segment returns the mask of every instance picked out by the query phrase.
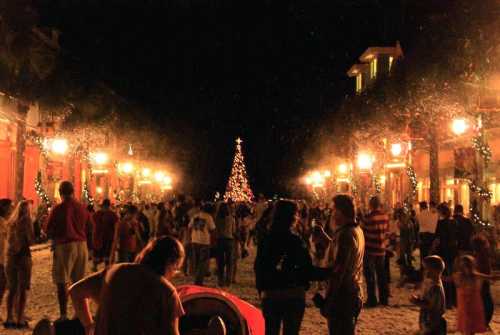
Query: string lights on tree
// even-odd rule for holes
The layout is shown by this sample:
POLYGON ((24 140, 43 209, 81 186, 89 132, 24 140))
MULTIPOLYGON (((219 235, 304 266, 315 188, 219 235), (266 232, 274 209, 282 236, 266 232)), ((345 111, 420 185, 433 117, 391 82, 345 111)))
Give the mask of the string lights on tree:
POLYGON ((246 202, 251 201, 253 197, 253 193, 249 184, 241 145, 242 141, 239 137, 236 140, 236 149, 231 172, 226 188, 226 191, 224 195, 224 201, 231 200, 235 202, 246 202))
POLYGON ((490 201, 493 195, 491 191, 481 186, 476 184, 473 180, 468 179, 467 182, 468 180, 470 190, 478 195, 482 200, 486 201, 490 201))
POLYGON ((479 153, 484 160, 485 164, 488 164, 492 157, 492 154, 491 149, 488 144, 484 142, 482 137, 481 136, 477 136, 472 139, 472 145, 475 150, 479 153))
POLYGON ((411 193, 413 197, 416 196, 417 192, 418 182, 417 177, 415 171, 412 166, 408 166, 406 169, 406 172, 409 179, 411 189, 411 193))
POLYGON ((35 190, 37 194, 37 195, 47 207, 51 207, 52 202, 51 201, 49 197, 45 191, 43 187, 41 171, 38 171, 37 176, 35 179, 35 190))

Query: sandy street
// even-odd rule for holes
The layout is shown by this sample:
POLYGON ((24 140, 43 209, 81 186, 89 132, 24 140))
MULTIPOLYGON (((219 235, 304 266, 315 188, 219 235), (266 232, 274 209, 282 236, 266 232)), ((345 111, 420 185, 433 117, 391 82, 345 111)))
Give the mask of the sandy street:
MULTIPOLYGON (((393 280, 391 287, 392 297, 389 302, 391 306, 386 308, 364 309, 361 314, 358 329, 358 334, 368 335, 373 334, 382 334, 407 335, 414 334, 417 330, 418 309, 409 304, 408 297, 412 291, 411 287, 403 288, 396 288, 393 280)), ((58 309, 55 288, 51 279, 51 255, 49 250, 46 248, 33 253, 33 270, 32 287, 29 297, 27 312, 33 326, 37 320, 45 316, 54 319, 58 317, 58 309)), ((252 262, 254 258, 250 257, 240 264, 240 274, 238 280, 238 284, 231 288, 231 292, 254 304, 258 305, 258 299, 253 282, 252 262)), ((309 300, 301 335, 326 334, 326 325, 323 319, 309 300)), ((493 295, 496 302, 496 311, 492 327, 496 334, 500 334, 500 283, 493 284, 493 295)), ((452 333, 455 326, 455 311, 445 313, 452 333)), ((31 331, 7 331, 1 327, 0 334, 31 334, 31 331)), ((177 284, 190 283, 190 278, 180 278, 176 279, 177 284)), ((5 319, 5 301, 1 307, 1 317, 5 319)), ((208 285, 214 285, 214 276, 208 280, 208 285)), ((397 269, 394 267, 392 271, 396 277, 397 269)))

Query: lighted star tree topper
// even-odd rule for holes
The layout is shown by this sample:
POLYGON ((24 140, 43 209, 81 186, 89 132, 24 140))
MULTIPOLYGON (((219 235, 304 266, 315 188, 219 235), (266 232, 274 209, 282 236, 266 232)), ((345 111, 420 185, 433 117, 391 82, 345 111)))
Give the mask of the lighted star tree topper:
POLYGON ((224 195, 224 201, 228 201, 230 199, 235 202, 246 202, 251 201, 253 197, 253 193, 250 186, 248 181, 242 148, 241 143, 243 142, 239 136, 236 140, 236 149, 231 172, 226 188, 226 191, 224 195))

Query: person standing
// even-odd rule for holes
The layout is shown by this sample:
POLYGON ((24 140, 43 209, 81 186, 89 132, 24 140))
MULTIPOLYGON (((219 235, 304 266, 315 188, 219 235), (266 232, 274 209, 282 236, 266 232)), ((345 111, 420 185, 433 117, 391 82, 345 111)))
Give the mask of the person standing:
POLYGON ((446 321, 443 316, 445 313, 445 297, 442 280, 442 274, 445 268, 445 265, 443 261, 439 256, 434 255, 426 257, 423 261, 424 271, 424 280, 423 295, 412 295, 410 298, 410 302, 420 307, 419 324, 420 334, 427 335, 445 335, 447 332, 447 328, 446 321))
POLYGON ((192 265, 194 272, 195 280, 195 284, 202 286, 205 277, 209 269, 210 253, 210 248, 211 240, 210 236, 211 232, 215 231, 216 227, 212 216, 208 213, 208 209, 206 205, 204 205, 199 212, 192 217, 187 229, 190 232, 192 253, 192 265))
POLYGON ((218 273, 218 287, 230 286, 233 270, 234 245, 235 243, 236 224, 235 219, 231 212, 227 203, 220 203, 215 220, 216 232, 217 267, 218 273))
POLYGON ((113 260, 117 249, 118 251, 118 262, 125 263, 133 262, 138 252, 142 249, 141 244, 142 244, 140 226, 139 222, 137 221, 138 209, 136 206, 131 205, 127 205, 122 219, 121 219, 116 227, 113 240, 113 245, 111 253, 111 257, 113 260))
POLYGON ((3 300, 3 297, 5 292, 7 281, 5 271, 5 267, 7 258, 8 232, 8 219, 11 213, 12 203, 10 199, 4 198, 6 199, 0 199, 0 304, 3 300))
POLYGON ((472 221, 464 216, 464 210, 462 205, 457 204, 454 209, 454 219, 456 223, 457 227, 457 234, 458 244, 457 246, 459 254, 470 254, 472 251, 471 243, 471 239, 474 233, 474 229, 473 226, 472 221))
MULTIPOLYGON (((454 263, 458 252, 457 225, 455 221, 451 217, 451 211, 446 203, 442 203, 438 206, 438 210, 440 218, 437 225, 433 248, 436 252, 443 260, 445 263, 445 276, 449 277, 454 273, 454 263)), ((450 309, 456 305, 456 295, 455 284, 445 281, 444 286, 445 291, 447 308, 450 309)))
MULTIPOLYGON (((434 241, 437 224, 439 218, 437 213, 433 210, 429 210, 427 202, 424 201, 419 203, 420 211, 417 216, 417 220, 419 228, 420 259, 421 261, 421 273, 423 270, 423 260, 430 254, 430 250, 434 241)), ((434 204, 432 206, 434 209, 434 204)))
POLYGON ((54 207, 50 215, 47 225, 47 234, 53 241, 54 248, 53 257, 53 273, 54 281, 57 287, 57 293, 61 320, 67 319, 67 304, 68 300, 67 289, 70 284, 76 282, 84 277, 87 269, 88 255, 86 229, 87 225, 90 224, 90 216, 85 207, 74 199, 74 189, 72 183, 68 181, 63 181, 59 187, 59 192, 62 199, 61 203, 54 207))
POLYGON ((329 334, 334 335, 354 335, 357 321, 363 302, 361 283, 362 281, 363 261, 365 250, 365 240, 363 231, 355 220, 355 207, 352 198, 346 195, 338 195, 333 198, 332 216, 329 224, 333 232, 333 270, 330 276, 324 304, 321 309, 321 314, 328 319, 329 334))
POLYGON ((279 335, 282 327, 284 335, 298 335, 305 310, 305 295, 310 285, 310 280, 325 280, 330 271, 326 271, 313 267, 311 258, 303 240, 292 231, 299 218, 297 204, 289 200, 280 200, 275 204, 274 217, 269 231, 258 244, 254 267, 256 286, 262 301, 262 308, 265 321, 265 335, 279 335))
POLYGON ((113 242, 115 228, 119 220, 118 216, 111 210, 111 204, 109 199, 105 199, 102 203, 101 209, 94 214, 93 219, 94 223, 93 236, 94 258, 93 256, 94 264, 94 271, 97 271, 98 264, 104 262, 106 266, 108 266, 113 242))
POLYGON ((389 289, 385 264, 386 250, 388 242, 387 234, 389 222, 389 216, 381 211, 381 203, 379 198, 375 196, 370 199, 369 203, 370 211, 363 222, 362 227, 365 239, 364 274, 366 281, 368 298, 367 303, 367 307, 374 307, 379 303, 382 305, 388 305, 389 289), (378 301, 375 289, 376 285, 378 288, 378 301))
POLYGON ((27 200, 19 202, 8 223, 8 238, 7 261, 6 265, 7 283, 9 291, 7 299, 7 319, 4 325, 7 329, 11 328, 24 329, 29 327, 24 314, 27 298, 27 292, 30 288, 31 278, 32 263, 30 246, 34 243, 35 238, 34 233, 33 224, 30 211, 30 204, 27 200), (14 308, 16 316, 16 321, 14 321, 14 308))

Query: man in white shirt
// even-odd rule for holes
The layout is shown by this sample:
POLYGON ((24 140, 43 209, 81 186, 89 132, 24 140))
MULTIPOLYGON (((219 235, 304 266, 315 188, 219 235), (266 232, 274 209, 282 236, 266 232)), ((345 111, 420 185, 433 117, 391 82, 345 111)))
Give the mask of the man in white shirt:
POLYGON ((435 204, 431 202, 430 204, 431 208, 430 210, 428 209, 427 202, 424 201, 419 203, 420 211, 417 217, 419 228, 420 251, 421 265, 422 270, 422 263, 423 259, 429 255, 430 249, 434 240, 437 223, 439 217, 437 212, 435 209, 435 204))
POLYGON ((192 266, 194 270, 195 278, 195 284, 202 286, 204 278, 208 271, 210 256, 211 234, 216 228, 213 218, 209 213, 209 209, 207 205, 204 205, 198 213, 193 215, 189 223, 188 228, 191 238, 192 258, 192 266))

